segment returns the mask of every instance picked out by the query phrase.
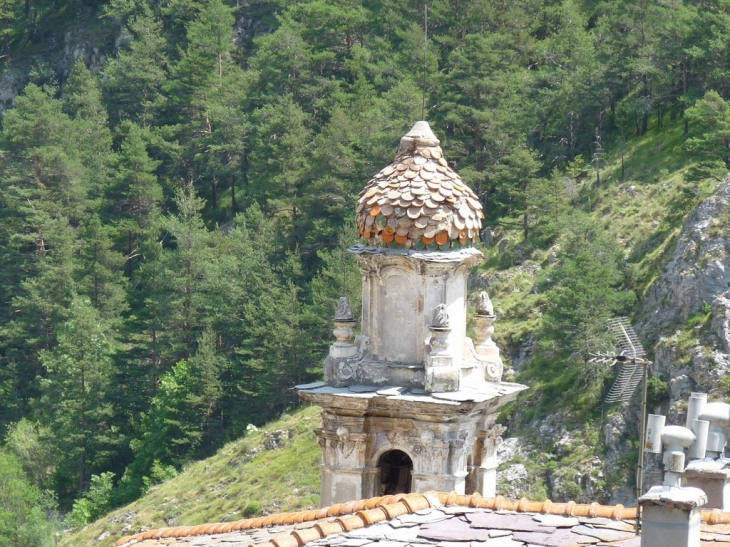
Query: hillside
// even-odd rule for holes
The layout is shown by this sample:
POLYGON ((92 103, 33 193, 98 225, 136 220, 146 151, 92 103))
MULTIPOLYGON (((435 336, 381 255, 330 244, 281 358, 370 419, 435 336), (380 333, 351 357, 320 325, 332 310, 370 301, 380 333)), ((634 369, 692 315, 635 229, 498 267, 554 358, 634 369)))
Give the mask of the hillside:
MULTIPOLYGON (((622 149, 607 151, 598 184, 594 167, 586 164, 561 176, 560 182, 570 187, 571 199, 588 212, 591 226, 601 226, 620 243, 622 268, 627 274, 619 289, 636 293, 636 304, 625 311, 636 325, 652 364, 649 392, 650 411, 669 414, 672 419, 681 421, 685 400, 690 391, 700 389, 722 398, 729 395, 723 375, 728 371, 724 330, 717 324, 725 318, 723 282, 709 283, 704 280, 715 275, 706 265, 716 259, 727 266, 727 253, 705 254, 709 248, 725 247, 730 206, 724 197, 729 183, 716 176, 698 178, 691 175, 699 160, 686 152, 681 122, 650 128, 644 137, 628 140, 622 149), (704 240, 691 267, 668 274, 667 269, 683 237, 704 240), (695 301, 683 302, 677 290, 681 278, 695 301), (719 199, 710 213, 696 213, 719 199)), ((495 336, 511 365, 511 377, 531 387, 502 418, 510 426, 507 435, 513 438, 504 446, 503 462, 502 493, 509 496, 634 504, 633 488, 638 430, 638 392, 630 403, 606 405, 601 403, 617 372, 583 361, 587 351, 611 350, 613 342, 595 334, 578 359, 554 359, 557 355, 546 328, 545 315, 550 313, 550 281, 569 259, 563 250, 572 233, 582 229, 566 226, 549 246, 530 244, 517 229, 496 231, 493 246, 487 250, 487 262, 474 284, 489 291, 498 314, 495 336)), ((589 313, 601 307, 588 293, 586 302, 575 300, 574 305, 584 304, 589 313)), ((574 253, 591 244, 588 237, 571 249, 574 253)), ((650 457, 649 468, 655 475, 659 466, 650 457)), ((650 472, 646 481, 657 480, 650 472)))
POLYGON ((122 536, 146 530, 163 527, 238 520, 247 517, 319 507, 319 465, 321 454, 313 430, 320 422, 319 409, 305 406, 234 442, 228 443, 210 458, 187 465, 178 476, 150 489, 144 497, 111 513, 78 531, 61 535, 60 546, 79 547, 110 547, 122 536))
POLYGON ((19 538, 32 518, 82 526, 111 508, 129 504, 160 479, 206 458, 297 404, 290 386, 316 379, 331 336, 331 313, 340 295, 349 296, 357 314, 361 274, 346 249, 357 242, 353 219, 358 194, 372 176, 391 161, 401 136, 420 118, 427 118, 448 160, 479 198, 489 227, 482 235, 487 262, 475 274, 472 289, 488 288, 498 309, 497 336, 514 377, 532 389, 504 413, 516 462, 504 485, 511 493, 558 499, 626 501, 636 447, 636 406, 607 407, 601 403, 615 372, 586 362, 591 351, 611 348, 605 320, 618 314, 632 317, 652 358, 652 407, 680 417, 684 393, 707 388, 718 398, 730 394, 730 308, 726 194, 722 181, 730 166, 730 90, 726 74, 730 22, 723 2, 636 3, 632 0, 487 0, 430 2, 425 52, 422 4, 394 1, 342 0, 139 0, 0 2, 0 469, 24 486, 25 505, 0 500, 0 507, 23 507, 0 516, 0 531, 24 547, 51 543, 19 538), (88 498, 102 489, 108 494, 101 505, 88 498))
MULTIPOLYGON (((635 430, 629 417, 636 412, 636 404, 601 407, 600 400, 612 378, 612 371, 600 370, 602 381, 567 405, 564 400, 551 400, 548 394, 571 373, 546 361, 535 367, 542 316, 548 303, 541 284, 560 264, 561 235, 552 246, 528 246, 518 229, 498 231, 493 246, 485 250, 487 261, 472 273, 472 288, 484 287, 490 292, 498 315, 495 336, 511 369, 508 374, 531 387, 503 418, 510 427, 502 456, 500 494, 517 498, 524 496, 539 499, 624 502, 631 506, 635 430)), ((320 452, 311 430, 319 424, 318 409, 309 406, 221 448, 214 457, 187 465, 179 476, 151 489, 143 498, 62 539, 62 545, 109 545, 122 534, 150 528, 237 519, 249 515, 291 510, 318 505, 320 452), (282 446, 272 451, 270 440, 284 431, 282 446)), ((687 219, 692 219, 698 205, 714 192, 720 181, 711 177, 697 181, 689 188, 684 178, 694 162, 683 150, 682 125, 678 123, 650 129, 645 137, 628 141, 623 150, 625 175, 621 181, 621 151, 608 151, 599 186, 595 184, 595 172, 587 166, 574 173, 572 195, 575 200, 592 200, 590 216, 618 238, 627 264, 635 264, 630 286, 637 292, 641 304, 671 257, 687 219)), ((657 359, 652 403, 656 410, 667 412, 680 393, 671 398, 668 390, 661 391, 661 382, 668 386, 671 363, 657 359)), ((672 327, 663 331, 677 337, 707 323, 708 317, 694 318, 688 326, 672 313, 663 320, 672 327)), ((639 304, 634 318, 643 320, 639 304)), ((651 358, 657 354, 648 343, 651 358)))

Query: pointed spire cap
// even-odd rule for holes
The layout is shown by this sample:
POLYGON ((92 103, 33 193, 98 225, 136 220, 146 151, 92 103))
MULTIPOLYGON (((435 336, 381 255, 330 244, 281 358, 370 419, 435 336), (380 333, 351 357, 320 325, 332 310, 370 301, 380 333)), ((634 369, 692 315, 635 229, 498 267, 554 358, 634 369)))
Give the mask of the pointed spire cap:
POLYGON ((440 142, 432 131, 428 123, 428 122, 422 120, 415 123, 413 127, 406 135, 401 138, 398 154, 402 154, 415 149, 420 146, 431 147, 438 147, 440 142))
POLYGON ((426 121, 418 121, 408 133, 401 138, 399 148, 393 161, 370 180, 360 195, 356 211, 357 222, 360 235, 368 240, 369 246, 444 251, 470 246, 477 241, 483 217, 482 204, 472 190, 467 187, 443 156, 439 141, 426 121))

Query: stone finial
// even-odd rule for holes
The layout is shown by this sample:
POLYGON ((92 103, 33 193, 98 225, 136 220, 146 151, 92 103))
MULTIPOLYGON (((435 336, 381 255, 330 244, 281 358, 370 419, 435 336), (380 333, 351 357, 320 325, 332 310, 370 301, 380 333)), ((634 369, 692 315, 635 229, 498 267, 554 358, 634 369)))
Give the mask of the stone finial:
POLYGON ((349 301, 346 297, 341 297, 336 308, 335 315, 333 321, 335 328, 333 331, 336 341, 330 348, 329 357, 328 356, 329 363, 325 362, 325 377, 329 383, 334 378, 332 368, 338 359, 349 358, 354 357, 358 352, 357 346, 353 343, 354 335, 354 327, 356 323, 349 301))
POLYGON ((483 316, 494 316, 494 308, 492 303, 486 291, 481 291, 479 294, 476 309, 476 314, 483 316))
POLYGON ((354 322, 355 318, 348 298, 343 296, 344 297, 340 297, 338 304, 336 308, 334 322, 354 322))
POLYGON ((491 337, 494 332, 494 324, 495 318, 493 306, 486 292, 482 291, 479 296, 476 313, 474 317, 475 325, 475 350, 480 360, 485 366, 485 380, 492 382, 500 382, 503 370, 503 363, 501 359, 499 349, 491 337))
POLYGON ((436 308, 434 312, 432 323, 431 327, 440 329, 449 327, 449 317, 447 308, 445 304, 439 304, 436 308))

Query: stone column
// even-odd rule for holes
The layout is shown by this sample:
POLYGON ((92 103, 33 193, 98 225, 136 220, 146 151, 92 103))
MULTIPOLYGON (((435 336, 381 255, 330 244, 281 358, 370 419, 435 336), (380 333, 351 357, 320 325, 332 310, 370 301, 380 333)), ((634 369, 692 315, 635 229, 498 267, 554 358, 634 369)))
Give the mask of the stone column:
POLYGON ((477 470, 477 484, 476 491, 484 497, 496 497, 497 473, 498 464, 497 455, 497 448, 503 441, 501 434, 507 429, 499 424, 494 424, 488 430, 484 430, 480 436, 480 440, 482 444, 481 459, 480 465, 477 470))
POLYGON ((364 476, 366 471, 364 463, 367 434, 357 431, 357 424, 340 425, 334 424, 337 429, 323 428, 315 430, 323 450, 321 502, 323 506, 364 498, 368 492, 364 490, 364 476))
POLYGON ((353 343, 354 337, 354 329, 356 322, 349 301, 346 297, 340 297, 333 321, 334 327, 333 334, 337 341, 330 346, 329 354, 325 361, 324 373, 325 381, 334 386, 347 385, 353 374, 352 366, 347 362, 358 356, 358 346, 353 343))

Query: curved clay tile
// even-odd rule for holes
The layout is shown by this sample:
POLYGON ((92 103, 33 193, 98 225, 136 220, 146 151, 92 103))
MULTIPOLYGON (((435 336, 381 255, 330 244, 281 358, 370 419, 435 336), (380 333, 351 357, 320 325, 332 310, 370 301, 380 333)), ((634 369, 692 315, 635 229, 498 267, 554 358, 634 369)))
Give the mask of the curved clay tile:
POLYGON ((476 240, 484 217, 481 204, 474 193, 449 166, 443 155, 439 142, 426 121, 420 121, 400 140, 400 146, 393 162, 372 178, 360 194, 356 211, 359 234, 367 240, 370 246, 382 246, 411 249, 445 250, 472 245, 476 240))
MULTIPOLYGON (((224 531, 256 529, 271 526, 274 520, 283 525, 292 525, 303 522, 312 522, 312 527, 293 530, 268 542, 257 544, 257 547, 300 547, 305 543, 343 532, 347 532, 404 515, 411 514, 441 505, 480 508, 501 511, 572 516, 603 517, 616 520, 636 518, 636 508, 625 508, 621 505, 613 506, 603 506, 596 503, 585 505, 572 502, 565 503, 535 502, 526 499, 512 500, 499 496, 495 498, 485 498, 477 493, 468 496, 451 493, 430 492, 425 494, 401 494, 348 502, 319 510, 285 513, 263 518, 248 519, 226 524, 221 529, 221 524, 209 524, 160 529, 121 538, 115 545, 124 546, 150 539, 199 536, 215 534, 224 531)), ((730 514, 716 511, 702 511, 703 522, 718 523, 730 523, 730 514)))

